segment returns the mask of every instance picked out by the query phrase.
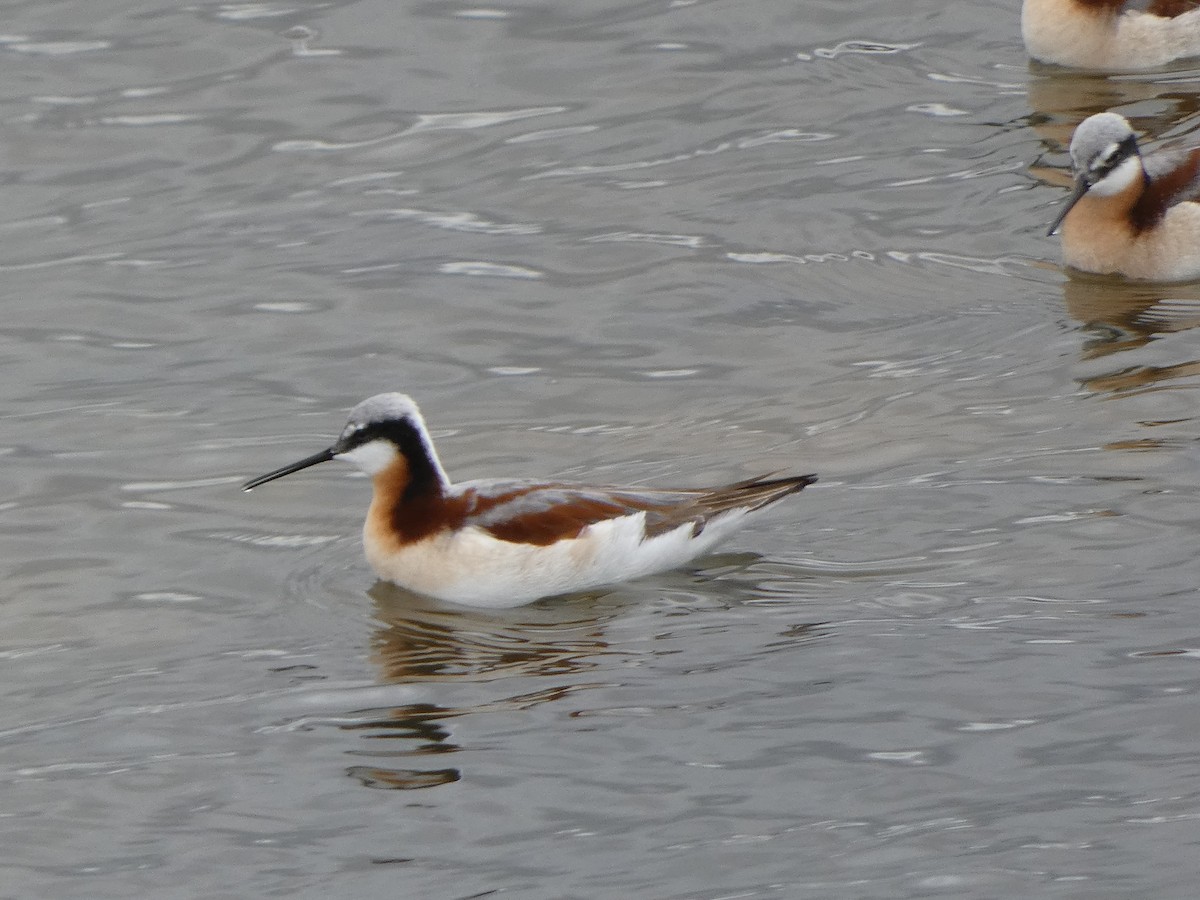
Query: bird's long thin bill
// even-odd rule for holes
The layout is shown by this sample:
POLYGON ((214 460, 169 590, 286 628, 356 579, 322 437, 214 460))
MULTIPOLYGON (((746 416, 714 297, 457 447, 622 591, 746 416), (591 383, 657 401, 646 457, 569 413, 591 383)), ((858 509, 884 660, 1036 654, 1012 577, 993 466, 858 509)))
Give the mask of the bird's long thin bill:
POLYGON ((1071 194, 1066 201, 1058 216, 1050 227, 1047 232, 1047 236, 1053 236, 1058 230, 1068 214, 1076 203, 1084 196, 1089 188, 1088 182, 1081 178, 1076 180, 1074 187, 1071 194))
POLYGON ((329 448, 316 454, 245 482, 243 486, 243 491, 249 491, 263 484, 315 465, 334 459, 335 454, 333 448, 329 448))

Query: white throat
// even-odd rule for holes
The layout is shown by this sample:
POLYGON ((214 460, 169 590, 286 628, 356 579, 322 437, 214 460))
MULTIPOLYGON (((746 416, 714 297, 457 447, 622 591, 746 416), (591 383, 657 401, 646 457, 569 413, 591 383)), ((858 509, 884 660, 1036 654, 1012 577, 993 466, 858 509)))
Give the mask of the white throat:
POLYGON ((1140 159, 1135 155, 1126 159, 1115 169, 1102 179, 1089 188, 1089 192, 1095 196, 1106 197, 1121 193, 1142 176, 1142 167, 1140 159))
POLYGON ((384 439, 376 439, 358 446, 351 450, 337 455, 336 459, 349 461, 369 476, 375 476, 392 465, 399 455, 397 448, 392 442, 384 439))

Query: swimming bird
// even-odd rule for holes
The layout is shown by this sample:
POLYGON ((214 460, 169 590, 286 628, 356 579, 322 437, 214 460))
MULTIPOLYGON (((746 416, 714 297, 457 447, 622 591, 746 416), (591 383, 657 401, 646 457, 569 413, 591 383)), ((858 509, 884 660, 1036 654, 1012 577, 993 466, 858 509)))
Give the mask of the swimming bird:
POLYGON ((364 554, 378 576, 412 591, 459 604, 496 608, 516 606, 544 597, 601 586, 675 568, 704 553, 737 528, 747 516, 815 482, 815 475, 754 478, 721 487, 671 490, 518 480, 475 480, 453 485, 444 471, 417 406, 405 393, 382 393, 357 404, 334 444, 321 452, 246 482, 244 491, 333 458, 353 463, 373 479, 373 496, 363 529, 364 554))
POLYGON ((1131 72, 1157 68, 1176 60, 1200 55, 1200 0, 1023 0, 1021 24, 1025 46, 1030 56, 1040 61, 1069 67, 1111 72, 1131 72))
POLYGON ((1076 185, 1047 234, 1052 235, 1062 226, 1062 256, 1067 265, 1083 271, 1154 281, 1184 281, 1200 277, 1200 202, 1200 150, 1163 151, 1142 156, 1128 120, 1108 111, 1088 117, 1075 130, 1069 148, 1076 185))

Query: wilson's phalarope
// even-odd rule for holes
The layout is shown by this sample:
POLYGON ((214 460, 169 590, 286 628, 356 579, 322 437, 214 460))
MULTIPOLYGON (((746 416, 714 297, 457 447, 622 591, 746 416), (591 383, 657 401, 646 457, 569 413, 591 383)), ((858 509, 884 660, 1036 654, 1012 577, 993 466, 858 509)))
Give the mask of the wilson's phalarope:
POLYGON ((332 458, 350 461, 373 478, 373 495, 362 534, 366 557, 379 577, 416 592, 465 605, 500 608, 520 605, 544 597, 613 583, 677 567, 711 549, 750 514, 816 481, 814 474, 775 479, 755 478, 725 486, 699 489, 663 490, 510 480, 477 480, 452 485, 440 463, 416 403, 402 393, 384 393, 357 404, 335 443, 324 451, 244 483, 245 491, 332 458))
POLYGON ((1063 66, 1104 71, 1138 71, 1160 67, 1174 60, 1200 55, 1200 0, 1024 0, 1021 18, 1022 32, 1027 52, 1037 60, 1063 66))
POLYGON ((1183 281, 1200 277, 1200 204, 1193 200, 1200 192, 1200 149, 1160 152, 1142 157, 1128 120, 1114 113, 1100 113, 1087 118, 1076 129, 1069 146, 1076 185, 1048 233, 1052 235, 1062 226, 1062 258, 1069 267, 1101 274, 1120 274, 1130 278, 1157 281, 1183 281))

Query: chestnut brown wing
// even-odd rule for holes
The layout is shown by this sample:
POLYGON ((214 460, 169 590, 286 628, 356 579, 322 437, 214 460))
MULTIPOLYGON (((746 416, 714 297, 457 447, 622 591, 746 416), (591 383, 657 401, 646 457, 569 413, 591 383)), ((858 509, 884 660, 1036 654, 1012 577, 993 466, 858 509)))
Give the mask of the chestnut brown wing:
POLYGON ((1156 15, 1168 18, 1174 18, 1200 8, 1200 0, 1152 0, 1146 5, 1146 11, 1156 15))
POLYGON ((1172 205, 1200 196, 1200 147, 1189 151, 1163 152, 1150 155, 1143 159, 1148 180, 1143 192, 1131 211, 1131 221, 1139 231, 1151 228, 1159 222, 1172 205))
POLYGON ((717 488, 689 490, 661 490, 536 483, 486 483, 462 486, 463 515, 459 525, 480 527, 500 540, 544 546, 562 539, 576 538, 589 526, 602 521, 645 512, 645 530, 648 537, 667 532, 690 522, 697 534, 714 515, 734 509, 755 510, 813 483, 815 475, 767 480, 759 478, 717 488))

